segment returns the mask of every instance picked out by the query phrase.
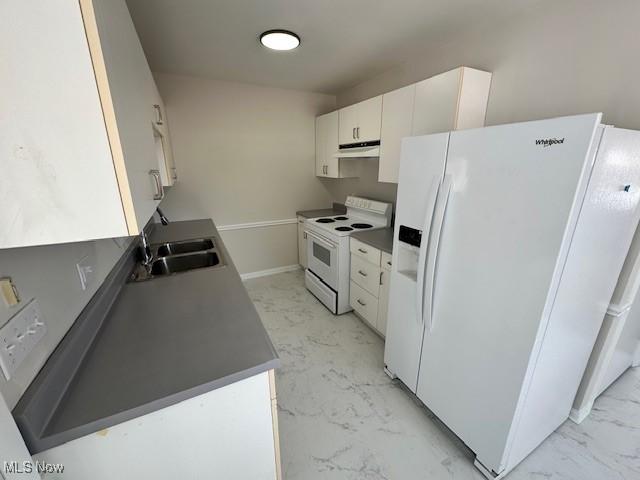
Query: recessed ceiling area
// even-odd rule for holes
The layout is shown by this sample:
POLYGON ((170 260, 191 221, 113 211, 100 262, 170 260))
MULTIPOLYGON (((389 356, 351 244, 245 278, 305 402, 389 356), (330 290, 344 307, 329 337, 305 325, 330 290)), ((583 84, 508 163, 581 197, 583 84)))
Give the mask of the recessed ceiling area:
POLYGON ((368 0, 179 0, 126 0, 137 30, 153 71, 196 76, 263 85, 335 94, 406 61, 419 50, 421 46, 443 44, 466 31, 497 26, 525 14, 529 9, 537 7, 548 0, 399 0, 388 2, 372 2, 368 0), (300 47, 287 53, 266 50, 259 42, 260 33, 273 29, 286 29, 297 33, 303 39, 300 47))

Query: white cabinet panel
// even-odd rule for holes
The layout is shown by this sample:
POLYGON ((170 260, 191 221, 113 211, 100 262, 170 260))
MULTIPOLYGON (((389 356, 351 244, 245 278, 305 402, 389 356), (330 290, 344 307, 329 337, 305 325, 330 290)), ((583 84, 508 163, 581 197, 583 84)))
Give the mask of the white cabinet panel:
POLYGON ((416 88, 412 132, 413 136, 444 132, 454 129, 456 116, 458 94, 460 90, 461 69, 457 69, 435 76, 417 83, 416 88))
POLYGON ((372 247, 354 238, 350 238, 350 250, 352 254, 361 257, 367 261, 375 265, 379 265, 380 261, 380 250, 372 247))
POLYGON ((298 251, 299 263, 303 268, 307 268, 307 242, 305 230, 305 225, 306 219, 303 217, 298 217, 298 226, 297 230, 298 238, 298 251))
POLYGON ((165 106, 153 78, 151 87, 154 95, 153 102, 151 110, 153 122, 156 157, 158 161, 158 167, 160 171, 163 186, 172 186, 178 179, 170 137, 168 121, 165 106))
POLYGON ((338 110, 316 117, 316 176, 333 177, 335 178, 339 176, 339 168, 338 159, 332 156, 338 151, 338 110))
POLYGON ((413 115, 416 85, 415 84, 384 94, 383 97, 382 112, 380 158, 379 163, 378 181, 397 183, 400 158, 401 139, 412 134, 413 115))
POLYGON ((157 90, 124 0, 82 0, 75 2, 54 0, 47 2, 3 2, 0 15, 13 21, 0 31, 0 41, 11 46, 3 60, 2 90, 9 92, 0 110, 0 156, 5 162, 0 180, 0 248, 7 248, 82 241, 137 234, 151 217, 163 191, 160 181, 159 154, 161 149, 163 163, 171 160, 167 128, 156 124, 152 105, 158 102, 157 90), (157 141, 156 129, 161 133, 162 142, 157 141), (64 58, 64 68, 60 68, 60 59, 64 58))
POLYGON ((381 128, 382 106, 382 96, 378 96, 359 103, 357 107, 358 124, 356 130, 357 142, 368 142, 380 140, 381 128))
POLYGON ((378 304, 378 315, 376 325, 377 329, 382 335, 386 337, 386 332, 388 309, 389 290, 391 275, 391 271, 383 268, 380 273, 380 282, 378 304))
POLYGON ((2 165, 0 182, 0 248, 80 241, 89 238, 117 237, 128 235, 99 97, 80 11, 77 3, 60 0, 43 2, 0 2, 0 17, 8 19, 0 30, 0 41, 4 46, 0 78, 2 97, 0 112, 0 161, 2 165))
POLYGON ((377 315, 378 309, 378 299, 370 293, 368 292, 353 281, 350 281, 350 304, 359 315, 369 323, 372 327, 376 328, 377 315))
POLYGON ((382 182, 397 182, 398 178, 401 138, 409 136, 416 136, 484 126, 485 115, 491 80, 491 73, 464 67, 459 68, 440 74, 407 87, 383 95, 383 107, 381 141, 381 149, 378 180, 382 182), (409 91, 410 87, 414 89, 413 99, 409 91))
POLYGON ((117 128, 138 229, 143 228, 154 212, 159 200, 153 197, 158 193, 151 172, 158 169, 151 107, 154 103, 153 79, 131 18, 124 0, 82 0, 83 5, 92 4, 102 54, 106 68, 108 85, 117 124, 117 128))
POLYGON ((381 255, 381 266, 382 268, 390 271, 392 267, 392 256, 391 254, 386 252, 382 252, 381 255))
POLYGON ((380 135, 382 108, 382 96, 378 96, 344 108, 339 110, 339 145, 367 142, 380 140, 380 135))
POLYGON ((357 142, 356 137, 356 129, 358 125, 358 105, 353 105, 346 107, 339 110, 339 144, 349 144, 357 142))
POLYGON ((316 117, 316 153, 315 168, 316 176, 331 178, 337 178, 354 177, 358 176, 358 162, 350 159, 340 159, 333 157, 339 148, 338 142, 339 128, 339 111, 335 111, 316 117))
POLYGON ((350 279, 363 288, 376 297, 378 297, 379 292, 380 270, 379 266, 368 262, 363 258, 356 255, 351 255, 350 279))

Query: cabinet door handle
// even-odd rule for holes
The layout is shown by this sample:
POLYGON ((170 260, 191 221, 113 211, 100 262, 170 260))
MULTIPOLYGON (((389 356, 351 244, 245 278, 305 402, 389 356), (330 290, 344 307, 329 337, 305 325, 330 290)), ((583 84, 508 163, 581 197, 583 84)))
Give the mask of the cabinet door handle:
POLYGON ((361 138, 359 136, 359 131, 360 127, 357 127, 356 130, 356 137, 357 139, 361 138))
POLYGON ((358 248, 358 251, 364 254, 367 254, 368 253, 367 250, 360 248, 358 248))
POLYGON ((149 174, 153 177, 156 191, 153 196, 153 200, 162 200, 164 197, 164 191, 162 185, 160 174, 159 170, 155 169, 149 170, 149 174))
POLYGON ((177 180, 178 179, 177 170, 175 167, 172 167, 172 176, 173 180, 177 180))
POLYGON ((157 125, 161 125, 163 124, 163 120, 162 111, 159 104, 154 104, 153 106, 155 110, 156 108, 157 114, 157 118, 156 123, 157 125))
POLYGON ((352 130, 352 138, 355 139, 356 137, 356 130, 355 126, 352 130))
POLYGON ((360 270, 359 269, 357 273, 364 277, 367 277, 367 273, 364 272, 360 270))
POLYGON ((305 232, 303 232, 303 238, 306 239, 307 239, 307 233, 305 232))
POLYGON ((381 270, 379 280, 379 285, 383 285, 382 276, 383 278, 383 273, 381 270))
POLYGON ((366 303, 361 301, 360 299, 357 299, 357 303, 361 305, 362 306, 366 306, 366 303))

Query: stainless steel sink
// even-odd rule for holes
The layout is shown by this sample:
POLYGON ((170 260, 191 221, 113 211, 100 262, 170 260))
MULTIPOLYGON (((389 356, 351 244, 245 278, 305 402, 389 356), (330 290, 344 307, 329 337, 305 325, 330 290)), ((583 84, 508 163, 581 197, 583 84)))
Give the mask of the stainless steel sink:
POLYGON ((220 259, 216 252, 210 251, 199 252, 173 256, 166 256, 154 261, 151 265, 150 272, 152 276, 167 275, 183 272, 191 270, 216 266, 220 264, 220 259))
POLYGON ((157 257, 164 257, 172 255, 176 255, 194 252, 197 252, 214 249, 214 243, 212 239, 209 238, 205 239, 201 239, 172 242, 154 245, 151 245, 153 251, 154 249, 157 257))
POLYGON ((223 267, 225 264, 213 238, 202 238, 198 239, 156 244, 150 244, 149 249, 153 260, 148 263, 141 261, 137 263, 130 277, 129 282, 138 282, 186 272, 197 269, 223 267))

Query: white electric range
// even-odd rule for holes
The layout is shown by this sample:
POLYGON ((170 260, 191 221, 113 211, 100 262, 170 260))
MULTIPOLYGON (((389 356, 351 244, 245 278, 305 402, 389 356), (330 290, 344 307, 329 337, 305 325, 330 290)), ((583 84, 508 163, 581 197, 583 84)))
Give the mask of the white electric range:
POLYGON ((307 288, 331 311, 335 314, 340 314, 352 310, 349 304, 350 253, 349 238, 351 234, 357 231, 378 229, 390 226, 392 213, 392 204, 349 195, 344 203, 348 211, 343 215, 338 215, 308 219, 305 224, 307 240, 307 254, 308 264, 305 274, 305 283, 307 288))

